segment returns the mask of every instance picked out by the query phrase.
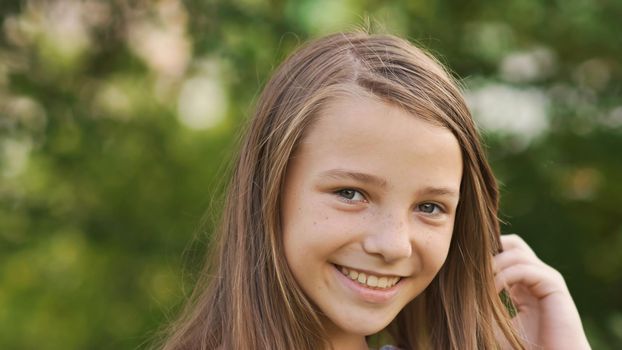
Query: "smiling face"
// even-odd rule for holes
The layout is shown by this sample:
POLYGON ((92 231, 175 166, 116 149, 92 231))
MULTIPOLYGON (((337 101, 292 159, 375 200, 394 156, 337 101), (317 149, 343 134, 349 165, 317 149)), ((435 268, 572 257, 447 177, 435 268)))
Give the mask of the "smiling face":
POLYGON ((348 97, 335 100, 327 106, 303 139, 288 166, 282 198, 282 221, 284 245, 287 262, 299 286, 324 315, 323 320, 333 344, 355 344, 364 341, 363 336, 378 332, 388 325, 402 308, 424 290, 438 272, 446 258, 451 239, 462 174, 462 160, 458 142, 449 130, 432 124, 391 105, 369 98, 348 97))

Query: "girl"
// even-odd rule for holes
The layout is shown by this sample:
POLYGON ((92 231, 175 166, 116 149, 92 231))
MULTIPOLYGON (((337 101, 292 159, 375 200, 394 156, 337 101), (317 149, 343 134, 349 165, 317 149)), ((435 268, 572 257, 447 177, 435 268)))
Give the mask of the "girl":
POLYGON ((518 236, 500 236, 497 215, 498 191, 471 117, 456 83, 437 61, 406 41, 392 36, 347 33, 328 36, 300 48, 280 66, 262 93, 235 166, 213 256, 181 318, 172 327, 163 349, 368 349, 367 336, 386 330, 395 346, 402 349, 489 349, 506 348, 589 349, 578 314, 561 275, 540 261, 518 236), (512 318, 499 294, 503 288, 510 293, 517 315, 512 318))

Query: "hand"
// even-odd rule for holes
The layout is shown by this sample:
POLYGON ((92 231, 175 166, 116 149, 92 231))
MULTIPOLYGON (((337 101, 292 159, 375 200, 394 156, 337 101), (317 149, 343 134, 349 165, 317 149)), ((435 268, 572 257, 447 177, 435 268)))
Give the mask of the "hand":
POLYGON ((511 298, 518 312, 512 321, 525 340, 527 349, 565 350, 576 349, 591 349, 584 332, 579 314, 564 280, 560 273, 540 260, 527 244, 518 235, 502 235, 501 240, 504 251, 494 257, 495 284, 498 292, 504 289, 509 292, 511 298))

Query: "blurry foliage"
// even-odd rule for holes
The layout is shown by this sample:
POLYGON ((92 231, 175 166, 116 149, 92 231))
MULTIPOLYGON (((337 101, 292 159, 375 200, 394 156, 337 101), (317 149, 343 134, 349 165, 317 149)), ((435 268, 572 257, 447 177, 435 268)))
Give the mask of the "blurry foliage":
POLYGON ((237 137, 258 92, 276 65, 300 42, 336 30, 348 30, 369 22, 380 30, 406 36, 440 56, 463 81, 475 116, 482 127, 492 163, 501 182, 503 231, 521 233, 543 259, 562 272, 574 296, 595 350, 622 348, 622 103, 620 98, 622 87, 622 2, 574 0, 558 1, 529 0, 493 1, 282 1, 243 0, 59 1, 1 1, 0 6, 0 347, 4 349, 131 349, 146 344, 158 326, 175 313, 200 266, 227 177, 227 165, 236 149, 237 137))

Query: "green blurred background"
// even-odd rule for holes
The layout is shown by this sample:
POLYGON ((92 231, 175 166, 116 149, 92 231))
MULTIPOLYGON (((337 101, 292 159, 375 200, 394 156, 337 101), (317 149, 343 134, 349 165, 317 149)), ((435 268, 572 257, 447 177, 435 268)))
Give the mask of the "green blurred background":
POLYGON ((501 182, 503 231, 521 233, 543 259, 563 273, 577 304, 594 349, 622 349, 622 39, 622 0, 400 1, 349 0, 345 1, 178 0, 144 1, 6 1, 0 1, 0 322, 0 349, 133 349, 145 346, 157 328, 174 315, 197 273, 220 204, 228 166, 241 128, 262 85, 282 58, 301 42, 329 32, 367 26, 407 37, 434 52, 463 80, 469 103, 483 132, 493 166, 501 182))

